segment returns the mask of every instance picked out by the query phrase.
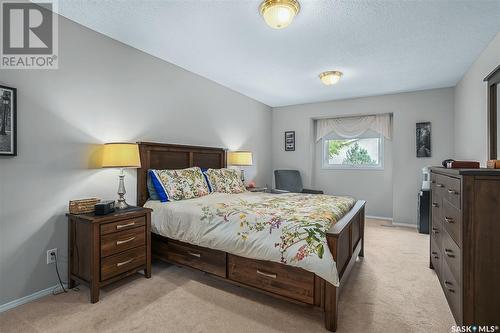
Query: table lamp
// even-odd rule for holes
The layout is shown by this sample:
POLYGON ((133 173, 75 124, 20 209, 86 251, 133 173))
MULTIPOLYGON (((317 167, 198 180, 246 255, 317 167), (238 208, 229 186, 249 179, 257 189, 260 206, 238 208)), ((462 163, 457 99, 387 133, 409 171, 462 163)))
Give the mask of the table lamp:
MULTIPOLYGON (((228 163, 229 165, 238 166, 249 166, 253 165, 252 152, 248 151, 233 151, 228 153, 228 163)), ((245 179, 244 176, 244 170, 240 168, 241 172, 241 177, 243 183, 245 179)))
POLYGON ((137 144, 127 143, 108 143, 104 145, 103 149, 102 168, 120 168, 119 183, 118 191, 117 193, 119 197, 117 201, 116 209, 125 209, 129 207, 124 197, 126 193, 124 182, 124 168, 141 168, 139 149, 137 144))

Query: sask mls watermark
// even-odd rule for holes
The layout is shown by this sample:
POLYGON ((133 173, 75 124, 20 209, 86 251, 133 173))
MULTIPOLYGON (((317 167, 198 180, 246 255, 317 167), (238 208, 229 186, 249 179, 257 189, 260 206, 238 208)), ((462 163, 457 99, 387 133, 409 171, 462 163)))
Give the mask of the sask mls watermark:
POLYGON ((1 35, 0 66, 1 69, 58 69, 58 29, 57 14, 53 13, 54 8, 54 1, 36 2, 0 0, 1 35))

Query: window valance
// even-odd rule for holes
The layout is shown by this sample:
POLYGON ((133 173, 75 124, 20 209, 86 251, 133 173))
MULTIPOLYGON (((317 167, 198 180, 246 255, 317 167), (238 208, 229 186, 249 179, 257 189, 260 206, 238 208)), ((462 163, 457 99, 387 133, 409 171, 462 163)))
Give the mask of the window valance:
POLYGON ((391 127, 392 118, 390 114, 379 114, 381 115, 376 115, 353 117, 332 118, 326 119, 320 119, 316 121, 316 141, 320 140, 325 136, 333 132, 344 138, 355 138, 363 134, 368 130, 372 130, 382 135, 388 139, 392 139, 392 125, 391 127))

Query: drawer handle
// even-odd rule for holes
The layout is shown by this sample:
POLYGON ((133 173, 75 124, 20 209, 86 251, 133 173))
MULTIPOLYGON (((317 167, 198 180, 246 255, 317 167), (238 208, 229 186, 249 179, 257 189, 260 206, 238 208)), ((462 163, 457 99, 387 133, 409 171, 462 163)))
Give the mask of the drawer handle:
POLYGON ((439 234, 439 229, 434 227, 433 226, 432 231, 437 234, 438 232, 439 234))
POLYGON ((120 267, 127 264, 131 263, 134 259, 133 257, 132 259, 126 260, 128 261, 121 262, 116 264, 117 267, 120 267))
POLYGON ((122 225, 118 225, 117 224, 116 229, 120 229, 132 226, 136 225, 135 224, 135 222, 133 222, 126 224, 122 225))
POLYGON ((445 252, 448 257, 453 258, 456 256, 454 255, 452 250, 450 249, 445 248, 445 252))
POLYGON ((191 256, 199 258, 201 257, 201 254, 200 253, 196 253, 188 251, 187 253, 191 256))
POLYGON ((451 224, 455 222, 454 221, 453 218, 449 217, 445 217, 445 220, 446 222, 451 224))
POLYGON ((440 206, 436 203, 432 203, 432 207, 435 207, 436 208, 440 206))
POLYGON ((448 189, 448 193, 451 194, 458 194, 458 192, 454 190, 450 189, 448 189))
POLYGON ((436 259, 438 259, 440 258, 436 255, 435 254, 434 259, 438 260, 436 259))
POLYGON ((437 183, 436 186, 440 188, 443 188, 445 186, 443 184, 437 183))
POLYGON ((277 274, 268 273, 261 271, 258 269, 257 269, 256 273, 263 276, 275 279, 277 278, 277 274))
POLYGON ((433 252, 430 253, 436 255, 437 255, 437 252, 433 251, 433 252))
POLYGON ((136 238, 135 236, 129 238, 128 239, 122 240, 120 240, 116 241, 116 245, 119 245, 127 243, 132 241, 136 238))

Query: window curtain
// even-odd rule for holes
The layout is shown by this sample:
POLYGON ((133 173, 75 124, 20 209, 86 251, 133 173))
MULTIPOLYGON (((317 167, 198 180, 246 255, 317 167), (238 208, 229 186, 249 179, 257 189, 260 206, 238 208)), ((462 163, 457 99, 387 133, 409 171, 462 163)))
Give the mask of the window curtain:
POLYGON ((316 141, 320 140, 327 135, 333 132, 338 135, 344 138, 350 139, 358 137, 367 131, 372 130, 382 135, 388 139, 392 138, 391 124, 392 120, 391 114, 382 114, 380 115, 376 115, 353 117, 348 117, 324 119, 317 120, 316 125, 316 141))

